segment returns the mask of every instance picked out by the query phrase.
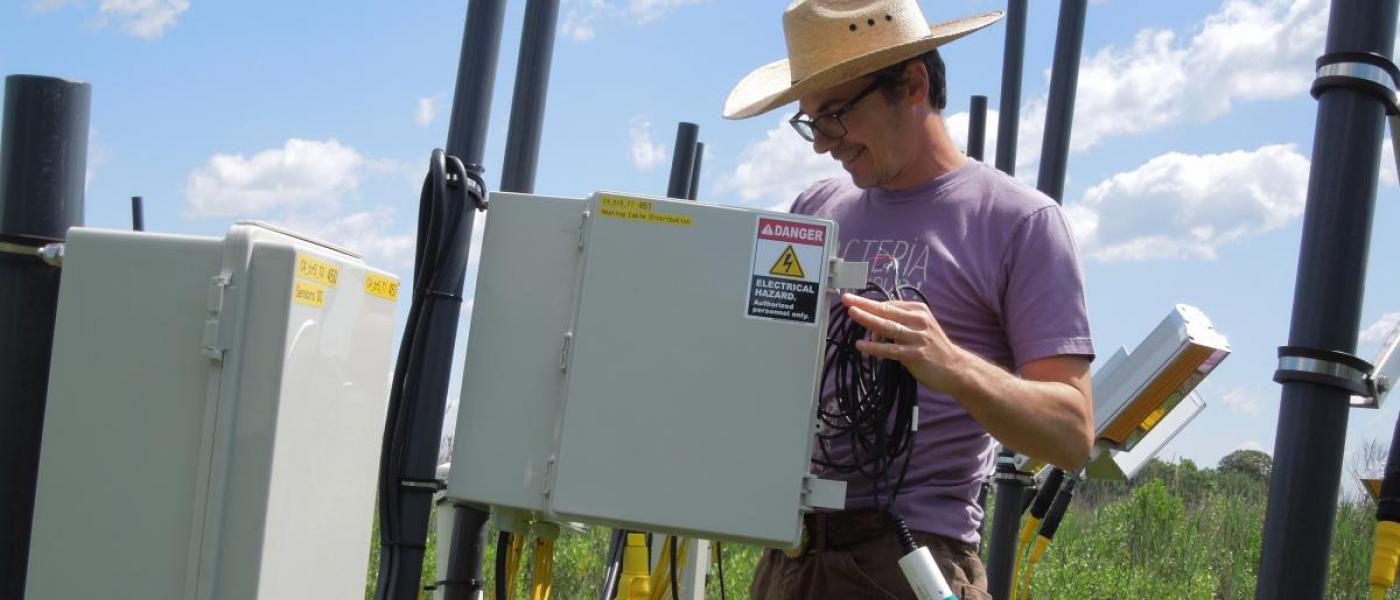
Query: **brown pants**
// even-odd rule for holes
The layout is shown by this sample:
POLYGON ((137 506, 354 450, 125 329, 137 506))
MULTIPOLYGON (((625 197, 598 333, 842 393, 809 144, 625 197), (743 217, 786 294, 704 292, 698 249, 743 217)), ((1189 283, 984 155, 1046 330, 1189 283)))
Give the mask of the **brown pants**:
MULTIPOLYGON (((907 583, 897 561, 904 555, 894 532, 889 532, 871 539, 840 548, 818 549, 792 559, 780 550, 767 550, 757 566, 751 590, 752 600, 915 600, 914 593, 907 583)), ((915 541, 929 549, 954 594, 962 600, 988 600, 986 573, 975 546, 936 535, 914 532, 915 541)))

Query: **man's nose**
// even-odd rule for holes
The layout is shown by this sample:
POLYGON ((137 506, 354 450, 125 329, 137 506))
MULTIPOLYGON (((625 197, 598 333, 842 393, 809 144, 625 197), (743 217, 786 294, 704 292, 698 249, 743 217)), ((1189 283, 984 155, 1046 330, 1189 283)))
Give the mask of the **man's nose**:
POLYGON ((840 138, 832 138, 825 135, 818 130, 813 130, 813 149, 818 154, 824 154, 829 152, 839 145, 840 138))

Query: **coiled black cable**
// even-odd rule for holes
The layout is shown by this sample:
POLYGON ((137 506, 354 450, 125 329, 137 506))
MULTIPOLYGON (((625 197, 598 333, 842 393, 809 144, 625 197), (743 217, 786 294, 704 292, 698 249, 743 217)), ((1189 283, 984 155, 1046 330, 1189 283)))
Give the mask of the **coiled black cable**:
MULTIPOLYGON (((882 495, 888 495, 882 508, 889 510, 903 485, 917 429, 918 383, 900 363, 863 354, 856 347, 855 342, 870 338, 870 332, 850 317, 845 305, 833 309, 829 327, 825 366, 822 378, 822 388, 832 390, 832 397, 819 408, 817 442, 820 453, 813 463, 840 474, 858 474, 871 482, 873 502, 879 507, 882 495), (833 452, 833 445, 843 441, 849 456, 837 457, 833 452)), ((892 293, 878 284, 870 283, 859 295, 879 301, 900 300, 906 295, 928 304, 921 291, 911 286, 900 286, 892 293)))

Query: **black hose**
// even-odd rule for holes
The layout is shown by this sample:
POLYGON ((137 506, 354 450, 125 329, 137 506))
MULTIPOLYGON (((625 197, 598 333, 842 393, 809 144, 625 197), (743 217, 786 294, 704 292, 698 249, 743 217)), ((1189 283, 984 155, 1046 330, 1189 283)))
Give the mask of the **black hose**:
POLYGON ((508 557, 511 543, 511 534, 503 531, 498 534, 495 562, 495 600, 505 600, 508 596, 509 584, 507 572, 508 557))
POLYGON ((718 565, 718 573, 720 593, 721 600, 727 600, 726 595, 726 591, 724 563, 722 552, 722 544, 716 540, 715 545, 716 558, 718 565))
POLYGON ((671 595, 674 600, 680 600, 677 563, 677 552, 678 538, 675 536, 670 536, 670 549, 669 558, 671 595))

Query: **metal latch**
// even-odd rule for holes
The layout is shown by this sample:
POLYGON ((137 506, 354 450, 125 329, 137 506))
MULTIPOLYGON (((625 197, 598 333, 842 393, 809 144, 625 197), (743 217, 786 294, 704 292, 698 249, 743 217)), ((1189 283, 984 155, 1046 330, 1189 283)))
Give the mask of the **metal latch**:
POLYGON ((828 273, 828 289, 833 291, 847 289, 864 289, 868 283, 869 271, 869 263, 863 262, 849 262, 834 257, 830 259, 828 273))
POLYGON ((846 481, 820 479, 810 473, 803 476, 801 502, 804 507, 811 508, 822 508, 839 510, 845 508, 846 490, 846 481))

